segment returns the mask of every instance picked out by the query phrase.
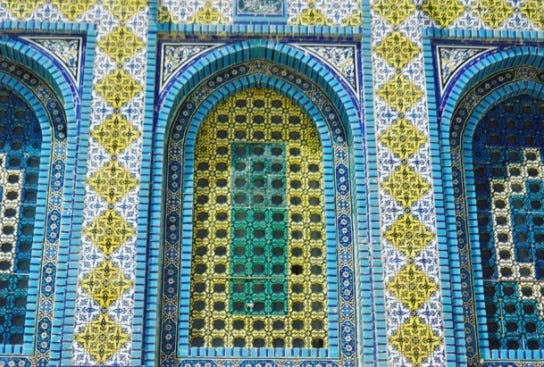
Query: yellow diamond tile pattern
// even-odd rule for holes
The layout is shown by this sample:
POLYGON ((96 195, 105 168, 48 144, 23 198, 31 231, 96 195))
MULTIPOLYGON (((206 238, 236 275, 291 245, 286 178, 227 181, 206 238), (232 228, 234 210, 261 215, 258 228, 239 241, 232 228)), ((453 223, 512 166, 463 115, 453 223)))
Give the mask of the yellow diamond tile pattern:
POLYGON ((189 23, 200 24, 228 24, 227 18, 222 15, 215 7, 208 3, 207 5, 197 11, 189 21, 189 23))
POLYGON ((147 6, 147 0, 102 0, 102 4, 113 14, 122 21, 126 21, 132 17, 147 6))
POLYGON ((60 12, 70 20, 73 21, 81 17, 84 13, 88 11, 91 6, 95 5, 96 0, 80 0, 76 1, 56 0, 51 0, 52 4, 56 5, 60 12))
POLYGON ((411 362, 416 366, 420 366, 442 343, 442 338, 434 333, 419 317, 413 316, 394 333, 390 338, 391 344, 411 362))
MULTIPOLYGON (((405 212, 388 228, 382 232, 384 239, 388 241, 410 261, 401 271, 389 270, 390 280, 386 286, 390 293, 408 307, 414 316, 438 290, 440 285, 435 283, 429 275, 413 264, 413 260, 432 243, 435 233, 411 213, 411 208, 431 190, 431 184, 411 167, 406 164, 407 160, 423 148, 428 141, 427 134, 421 131, 402 115, 407 112, 424 97, 424 91, 410 80, 411 71, 406 67, 423 53, 415 38, 420 31, 406 21, 416 13, 432 18, 439 25, 445 27, 450 26, 467 11, 463 0, 373 0, 371 7, 374 18, 379 18, 393 26, 383 36, 382 25, 376 21, 378 29, 374 51, 381 59, 374 66, 375 71, 382 73, 387 68, 392 67, 396 69, 396 73, 376 90, 377 97, 382 99, 401 115, 388 117, 388 126, 378 138, 382 145, 380 149, 387 149, 401 160, 401 165, 386 176, 380 185, 384 196, 387 193, 405 208, 405 212)), ((406 358, 408 366, 420 367, 443 342, 442 338, 433 333, 432 329, 420 318, 412 316, 408 321, 400 325, 394 321, 388 322, 388 328, 395 330, 388 343, 406 358)))
POLYGON ((398 26, 414 13, 416 11, 416 7, 412 1, 408 0, 377 0, 372 6, 372 10, 394 26, 398 26))
POLYGON ((524 4, 520 8, 520 12, 525 15, 528 19, 541 29, 544 29, 544 1, 540 0, 526 0, 524 4))
POLYGON ((88 183, 108 204, 113 205, 130 191, 135 188, 138 182, 121 164, 116 161, 110 161, 96 173, 88 179, 88 183))
POLYGON ((324 15, 322 11, 312 6, 302 12, 293 22, 293 24, 310 26, 313 25, 323 25, 332 26, 333 22, 324 15))
POLYGON ((399 32, 396 31, 389 34, 375 49, 376 53, 382 57, 395 68, 400 69, 406 65, 416 56, 421 52, 420 48, 409 39, 399 32))
POLYGON ((75 340, 100 364, 104 364, 117 353, 117 351, 130 341, 130 335, 123 330, 108 314, 102 313, 97 318, 87 325, 75 336, 75 340))
POLYGON ((362 10, 358 9, 346 19, 343 23, 344 26, 350 26, 357 27, 362 25, 362 10))
POLYGON ((387 128, 385 132, 380 135, 379 140, 397 156, 402 159, 407 159, 419 150, 423 144, 427 143, 427 137, 422 133, 413 125, 403 118, 396 120, 394 124, 387 128))
POLYGON ((450 25, 462 15, 465 10, 464 6, 460 0, 429 0, 423 4, 422 9, 426 14, 436 21, 436 23, 443 27, 446 27, 450 25))
POLYGON ((103 50, 118 63, 121 63, 133 55, 144 46, 143 41, 136 36, 128 27, 123 25, 116 28, 105 37, 98 42, 98 46, 103 50))
POLYGON ((513 7, 505 0, 476 0, 472 8, 473 13, 481 19, 487 24, 493 28, 499 27, 505 20, 511 16, 514 11, 513 7))
POLYGON ((108 209, 105 213, 100 216, 88 226, 84 230, 85 235, 104 253, 109 256, 135 234, 135 229, 121 216, 115 210, 108 209))
POLYGON ((95 90, 109 103, 116 108, 120 108, 122 107, 139 93, 143 90, 142 86, 131 76, 127 72, 122 69, 118 69, 107 75, 102 81, 95 85, 95 90))
POLYGON ((132 288, 133 284, 115 264, 108 260, 106 260, 98 266, 80 282, 81 288, 87 292, 103 309, 108 307, 126 292, 132 288))
POLYGON ((133 125, 119 114, 114 114, 97 127, 91 131, 91 136, 112 155, 116 155, 123 151, 135 141, 142 134, 133 125))
POLYGON ((383 182, 381 186, 385 190, 398 202, 406 208, 409 208, 426 194, 431 188, 430 184, 426 181, 416 172, 410 167, 406 165, 402 165, 397 169, 383 182))
POLYGON ((421 270, 415 265, 410 263, 393 277, 387 284, 387 289, 412 311, 416 311, 438 290, 438 285, 421 270))
POLYGON ((170 12, 166 7, 161 5, 161 6, 158 7, 157 14, 157 19, 158 23, 168 23, 173 22, 173 18, 170 12))
POLYGON ((426 228, 421 222, 411 214, 404 214, 384 233, 384 237, 393 244, 395 248, 402 252, 407 258, 412 259, 432 241, 434 237, 434 233, 426 228))
POLYGON ((411 107, 423 97, 423 93, 420 88, 407 78, 401 74, 396 74, 381 87, 377 90, 377 95, 386 101, 390 105, 398 111, 402 113, 406 112, 411 107))
POLYGON ((43 5, 47 1, 43 0, 7 0, 2 2, 7 8, 9 12, 13 14, 17 19, 24 19, 31 15, 39 6, 43 5))
MULTIPOLYGON (((89 162, 90 166, 104 164, 100 169, 87 178, 87 187, 106 201, 110 208, 100 214, 86 213, 90 223, 82 230, 85 236, 94 248, 92 251, 101 251, 105 256, 105 260, 89 270, 88 274, 79 281, 82 297, 91 297, 102 309, 98 316, 88 319, 89 315, 82 315, 86 323, 75 338, 81 348, 100 365, 107 364, 113 360, 128 364, 126 352, 120 352, 124 346, 130 343, 131 327, 125 320, 116 321, 108 315, 108 308, 117 307, 115 302, 134 287, 134 283, 131 279, 130 266, 121 268, 111 261, 111 256, 124 246, 129 246, 128 240, 135 235, 135 230, 127 219, 131 214, 121 207, 113 211, 112 207, 138 186, 139 180, 130 173, 118 160, 118 156, 140 140, 141 133, 136 127, 137 123, 129 119, 127 115, 122 115, 120 110, 134 99, 142 97, 143 85, 132 76, 142 71, 134 68, 145 68, 145 65, 133 65, 125 62, 146 47, 146 42, 142 39, 128 25, 128 21, 136 27, 146 27, 145 20, 148 15, 147 9, 148 0, 83 0, 73 1, 51 0, 60 11, 71 19, 79 18, 88 9, 99 6, 104 15, 110 17, 109 12, 116 18, 111 23, 112 27, 98 28, 98 47, 117 63, 118 68, 105 75, 99 69, 100 81, 93 85, 94 96, 100 96, 115 109, 113 114, 99 118, 91 132, 92 138, 112 156, 108 162, 89 162)), ((124 312, 131 313, 130 306, 123 305, 124 312)), ((88 311, 77 309, 76 312, 84 313, 88 311)), ((81 364, 80 361, 74 360, 74 364, 81 364)), ((135 259, 126 260, 127 264, 135 259)))

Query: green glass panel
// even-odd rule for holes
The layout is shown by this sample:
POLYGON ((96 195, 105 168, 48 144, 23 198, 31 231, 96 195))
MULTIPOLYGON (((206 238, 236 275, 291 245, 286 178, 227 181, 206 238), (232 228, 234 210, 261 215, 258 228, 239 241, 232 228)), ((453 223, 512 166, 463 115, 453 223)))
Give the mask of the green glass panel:
POLYGON ((232 212, 230 256, 230 309, 233 314, 285 315, 287 311, 288 296, 287 275, 287 248, 288 222, 286 184, 286 156, 284 143, 256 143, 239 142, 231 144, 231 175, 233 186, 231 193, 232 212))

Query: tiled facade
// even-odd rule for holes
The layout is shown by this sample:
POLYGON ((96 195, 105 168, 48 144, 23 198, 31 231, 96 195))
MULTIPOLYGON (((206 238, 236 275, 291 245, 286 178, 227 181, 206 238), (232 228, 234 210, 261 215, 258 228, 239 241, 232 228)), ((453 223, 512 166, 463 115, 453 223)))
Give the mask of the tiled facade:
POLYGON ((0 187, 0 366, 429 366, 544 366, 544 225, 541 210, 544 97, 544 3, 539 0, 52 0, 0 2, 0 187))

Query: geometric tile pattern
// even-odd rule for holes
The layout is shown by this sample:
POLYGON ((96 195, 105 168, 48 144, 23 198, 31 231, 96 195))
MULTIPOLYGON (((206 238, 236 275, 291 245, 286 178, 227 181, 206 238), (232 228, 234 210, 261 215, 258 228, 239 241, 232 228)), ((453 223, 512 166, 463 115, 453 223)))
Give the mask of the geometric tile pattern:
POLYGON ((234 1, 206 0, 180 1, 176 0, 159 0, 158 19, 162 22, 169 22, 181 24, 233 24, 233 15, 234 1))
POLYGON ((396 274, 387 284, 387 289, 393 294, 413 312, 417 311, 436 291, 439 286, 414 264, 409 264, 396 274))
POLYGON ((130 289, 133 285, 131 280, 127 278, 119 268, 109 260, 106 260, 98 266, 89 274, 80 281, 81 288, 87 292, 102 308, 107 308, 114 302, 124 293, 130 289))
POLYGON ((115 210, 109 209, 101 215, 84 229, 84 233, 101 251, 107 255, 110 255, 120 247, 130 238, 136 233, 135 229, 121 216, 115 211, 115 210))
POLYGON ((422 10, 439 25, 442 27, 447 27, 457 19, 465 10, 463 3, 459 0, 430 0, 422 5, 422 10))
POLYGON ((7 10, 13 14, 16 18, 21 19, 25 19, 31 15, 36 9, 39 6, 45 2, 45 0, 24 0, 20 1, 5 1, 4 4, 7 8, 7 10))
POLYGON ((362 24, 361 7, 360 1, 354 0, 303 0, 301 1, 286 1, 288 10, 288 19, 287 23, 291 25, 323 25, 346 26, 359 26, 362 24))
POLYGON ((372 6, 372 10, 378 15, 391 24, 395 26, 399 25, 403 22, 415 12, 416 8, 415 4, 409 0, 400 0, 393 3, 389 0, 378 0, 373 2, 372 6))
POLYGON ((145 74, 145 64, 135 60, 146 49, 147 30, 147 0, 105 0, 100 2, 93 0, 70 2, 51 0, 64 17, 71 20, 84 18, 97 24, 97 52, 93 73, 93 107, 90 147, 100 147, 104 153, 97 155, 90 154, 88 163, 89 171, 85 201, 90 202, 101 196, 104 202, 98 206, 85 205, 82 250, 80 254, 80 271, 78 299, 76 303, 72 365, 112 364, 125 365, 130 364, 131 338, 133 305, 135 260, 133 254, 136 217, 133 209, 126 206, 114 207, 127 196, 136 194, 139 180, 138 174, 141 157, 132 150, 141 145, 141 124, 143 111, 134 113, 134 103, 142 103, 145 74), (99 305, 99 313, 89 312, 86 303, 99 305), (113 311, 123 314, 129 317, 113 317, 113 311), (105 109, 96 106, 110 106, 105 109))
POLYGON ((411 124, 404 118, 401 118, 397 120, 382 133, 379 138, 380 142, 390 149, 395 155, 404 160, 407 159, 418 151, 427 141, 427 137, 422 133, 415 126, 411 124))
POLYGON ((218 9, 208 4, 211 2, 208 2, 205 6, 201 8, 189 19, 189 23, 200 24, 215 24, 219 25, 224 24, 228 24, 229 22, 228 18, 224 16, 218 9))
POLYGON ((129 57, 142 48, 144 44, 128 27, 124 25, 117 27, 110 33, 98 42, 98 46, 103 50, 118 63, 122 63, 129 57))
POLYGON ((315 7, 314 2, 309 2, 309 7, 300 13, 300 15, 292 21, 293 24, 306 25, 326 25, 330 26, 334 23, 326 17, 321 10, 315 7))
POLYGON ((507 0, 477 0, 472 7, 472 12, 475 14, 487 24, 493 28, 500 26, 507 18, 511 16, 514 11, 514 9, 507 0))
POLYGON ((531 21, 540 29, 544 29, 544 2, 537 0, 526 0, 524 4, 520 8, 520 13, 524 15, 531 21))
POLYGON ((407 258, 412 260, 434 239, 434 233, 425 227, 423 223, 416 218, 411 214, 403 214, 391 227, 384 232, 384 238, 388 240, 393 244, 395 248, 402 252, 407 258))
POLYGON ((430 184, 417 173, 414 169, 407 165, 402 165, 392 173, 382 184, 382 188, 388 192, 393 198, 407 209, 409 208, 425 195, 431 188, 430 184))
POLYGON ((401 69, 411 61, 421 51, 418 46, 414 44, 411 40, 399 32, 392 32, 378 45, 375 48, 375 52, 383 58, 394 67, 397 69, 401 69))
POLYGON ((442 342, 441 338, 434 334, 430 327, 417 316, 412 316, 409 320, 400 327, 390 338, 391 344, 399 350, 413 365, 418 366, 422 364, 434 351, 442 342))
MULTIPOLYGON (((371 0, 373 19, 372 39, 374 57, 373 61, 374 93, 382 99, 391 112, 378 118, 378 161, 389 155, 401 160, 401 165, 383 165, 379 172, 381 180, 380 195, 384 200, 389 195, 404 208, 404 213, 398 217, 383 231, 382 236, 400 255, 399 264, 391 257, 385 257, 386 293, 386 305, 401 304, 411 316, 407 319, 395 317, 395 308, 386 309, 388 345, 388 365, 402 365, 415 366, 444 364, 440 310, 434 313, 438 316, 423 319, 415 315, 439 292, 438 273, 429 273, 424 263, 438 261, 434 240, 436 236, 432 230, 435 226, 433 216, 423 219, 417 211, 427 204, 423 198, 428 197, 433 179, 427 174, 429 162, 413 159, 417 155, 428 150, 428 127, 414 111, 420 109, 425 87, 417 66, 421 61, 421 40, 414 36, 420 34, 419 23, 408 19, 418 19, 425 12, 440 24, 451 23, 462 11, 458 0, 447 1, 431 0, 422 3, 423 10, 418 10, 414 1, 406 0, 371 0)), ((390 223, 389 209, 384 207, 381 222, 390 223)))
MULTIPOLYGON (((419 48, 422 23, 434 22, 443 27, 454 27, 470 18, 478 20, 493 28, 503 27, 516 16, 525 19, 544 30, 544 3, 539 0, 507 1, 371 0, 372 22, 372 46, 379 45, 391 32, 400 32, 419 48)), ((145 45, 118 42, 119 48, 133 49, 136 54, 145 50, 148 6, 142 1, 95 0, 67 1, 58 0, 16 1, 3 0, 0 18, 4 21, 16 20, 46 22, 54 25, 56 21, 81 19, 97 25, 98 40, 103 39, 119 25, 127 26, 145 45)), ((130 346, 131 324, 115 319, 104 310, 97 316, 86 317, 87 311, 76 305, 76 344, 74 348, 73 364, 130 364, 130 346)), ((441 327, 439 317, 432 319, 410 316, 409 320, 396 323, 388 319, 390 345, 389 356, 391 365, 444 365, 442 343, 435 332, 441 327), (397 354, 404 358, 400 363, 397 354)), ((383 144, 377 148, 379 158, 392 156, 396 159, 411 159, 407 164, 427 182, 432 182, 428 167, 415 157, 429 153, 425 144, 393 150, 380 135, 401 118, 428 136, 425 105, 418 110, 419 116, 414 116, 407 103, 399 104, 377 123, 378 138, 383 144)), ((144 97, 128 90, 130 98, 118 102, 112 90, 106 93, 95 88, 93 92, 93 109, 92 126, 98 126, 109 118, 114 110, 138 129, 143 119, 143 113, 128 113, 134 101, 141 101, 144 97), (107 112, 100 112, 105 104, 107 112)), ((107 51, 100 46, 93 70, 94 79, 103 81, 111 70, 121 68, 129 73, 140 87, 144 87, 145 64, 130 63, 133 54, 114 49, 107 51), (124 65, 117 65, 120 59, 125 59, 124 65)), ((423 59, 420 52, 402 67, 409 57, 393 58, 389 61, 376 50, 372 73, 377 85, 383 85, 395 74, 400 73, 423 91, 420 66, 406 67, 411 61, 423 59)), ((88 262, 97 249, 111 256, 134 247, 130 239, 124 240, 125 234, 115 239, 117 250, 107 250, 106 241, 86 230, 83 240, 87 246, 81 255, 80 266, 83 280, 96 266, 88 262)), ((419 261, 437 261, 432 238, 426 246, 418 242, 418 246, 410 249, 408 237, 401 239, 402 231, 394 228, 397 221, 403 220, 401 215, 387 230, 394 231, 385 238, 406 257, 415 263, 419 261)), ((111 159, 121 159, 108 156, 128 152, 141 145, 141 136, 132 141, 124 140, 126 148, 117 148, 120 143, 103 143, 93 136, 90 144, 102 147, 104 152, 90 154, 88 166, 91 177, 96 171, 96 167, 103 167, 111 159)), ((162 0, 159 8, 177 23, 188 23, 195 13, 206 5, 204 0, 186 1, 162 0), (177 7, 179 11, 164 11, 177 7)), ((420 221, 424 228, 431 231, 435 228, 434 217, 428 201, 418 198, 408 211, 414 217, 401 226, 422 229, 414 221, 420 221), (432 213, 423 216, 425 209, 432 213)), ((356 1, 341 1, 325 10, 321 2, 317 1, 317 6, 327 20, 337 25, 349 23, 345 4, 355 5, 354 15, 361 5, 356 1)), ((125 200, 134 191, 122 189, 122 195, 111 202, 117 212, 133 229, 136 222, 135 214, 125 207, 125 200)), ((291 22, 309 7, 307 0, 287 2, 291 22)), ((226 23, 232 24, 232 1, 213 1, 226 23)), ((84 214, 88 226, 93 227, 94 220, 106 213, 107 206, 97 209, 88 204, 84 214)), ((139 171, 140 157, 132 154, 125 168, 132 174, 139 171)), ((385 279, 392 279, 399 271, 385 260, 385 279)), ((381 180, 391 176, 392 169, 385 165, 378 168, 381 180)), ((86 196, 86 203, 93 203, 97 193, 90 186, 86 196)), ((127 278, 133 278, 131 263, 121 269, 127 278)), ((383 98, 387 109, 395 99, 383 98)), ((384 199, 381 210, 386 213, 388 202, 384 199)), ((426 270, 429 279, 435 279, 435 273, 426 270)), ((91 297, 85 292, 81 292, 80 300, 91 297)), ((410 99, 408 91, 396 90, 410 99)), ((122 309, 130 315, 130 305, 122 309)), ((392 220, 382 216, 382 223, 392 220)), ((138 182, 138 174, 131 176, 138 182)), ((402 181, 406 185, 411 185, 410 181, 402 181)))
MULTIPOLYGON (((102 0, 102 3, 106 9, 110 11, 121 23, 129 24, 131 19, 132 18, 137 15, 140 16, 142 11, 146 8, 148 4, 148 0, 129 0, 125 1, 115 0, 102 0)), ((128 49, 133 49, 135 46, 135 44, 131 44, 132 38, 127 38, 127 43, 122 46, 128 49)))
POLYGON ((107 118, 104 122, 91 131, 91 136, 112 155, 116 155, 120 153, 130 146, 133 142, 139 138, 141 134, 133 125, 120 114, 116 113, 107 118))
POLYGON ((83 346, 88 353, 93 357, 95 361, 102 365, 106 363, 114 354, 119 349, 130 341, 130 335, 123 330, 109 315, 104 313, 100 315, 90 323, 83 328, 75 337, 76 341, 83 346))
MULTIPOLYGON (((113 107, 118 109, 122 107, 136 95, 142 91, 142 85, 125 71, 122 69, 116 69, 116 70, 104 77, 104 79, 95 85, 95 89, 105 101, 112 105, 113 107)), ((125 57, 117 53, 111 57, 118 58, 125 57)), ((136 47, 132 49, 136 51, 136 47)), ((138 39, 136 42, 140 42, 138 39)))
POLYGON ((89 186, 109 204, 112 205, 119 201, 123 197, 131 190, 137 186, 137 179, 130 174, 123 166, 122 164, 115 160, 111 160, 107 164, 88 179, 89 186))
POLYGON ((389 105, 393 107, 398 111, 402 113, 406 112, 410 108, 419 100, 423 97, 423 93, 420 87, 401 74, 396 74, 379 89, 377 90, 376 94, 385 100, 389 105))
POLYGON ((51 3, 58 7, 59 11, 71 21, 75 20, 82 16, 84 13, 88 11, 91 6, 95 5, 98 0, 83 0, 73 1, 55 0, 51 0, 51 3))

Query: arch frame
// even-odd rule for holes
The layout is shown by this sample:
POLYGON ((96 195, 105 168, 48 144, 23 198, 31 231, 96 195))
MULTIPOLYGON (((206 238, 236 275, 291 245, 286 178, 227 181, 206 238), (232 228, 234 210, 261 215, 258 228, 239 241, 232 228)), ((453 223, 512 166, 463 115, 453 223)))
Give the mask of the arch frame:
MULTIPOLYGON (((4 32, 0 38, 0 63, 7 62, 9 66, 4 68, 0 64, 0 83, 14 92, 34 110, 42 130, 42 140, 39 170, 36 217, 34 230, 27 303, 27 310, 36 310, 27 315, 23 345, 3 346, 0 351, 0 362, 25 366, 40 364, 45 365, 58 358, 67 337, 65 316, 70 314, 68 284, 75 281, 75 277, 68 276, 69 258, 77 248, 71 234, 81 221, 75 213, 81 212, 83 205, 72 200, 76 192, 84 192, 84 176, 86 153, 85 144, 80 144, 80 140, 86 136, 87 129, 79 124, 88 114, 89 100, 82 95, 82 91, 91 81, 87 76, 89 69, 90 55, 84 51, 81 55, 81 77, 77 85, 72 78, 64 65, 51 54, 31 43, 24 37, 41 34, 33 31, 41 28, 44 24, 36 25, 20 22, 10 22, 0 26, 4 32), (85 148, 78 151, 77 146, 85 148)), ((56 25, 56 27, 81 36, 85 42, 92 38, 92 29, 86 25, 56 25)))
MULTIPOLYGON (((362 138, 356 139, 361 145, 353 144, 353 136, 362 137, 360 110, 356 99, 334 74, 311 57, 290 46, 262 40, 253 40, 226 45, 212 50, 203 58, 182 68, 157 98, 161 102, 155 116, 151 192, 157 193, 164 183, 166 152, 165 142, 169 140, 169 133, 175 120, 184 114, 182 105, 192 104, 194 109, 184 122, 188 134, 196 136, 199 122, 224 99, 242 90, 258 86, 269 88, 289 98, 314 120, 324 145, 324 151, 330 157, 334 156, 336 144, 345 145, 348 149, 345 181, 353 194, 345 203, 351 211, 352 202, 354 206, 348 221, 349 226, 344 226, 351 237, 350 246, 352 265, 348 272, 351 279, 348 287, 343 286, 339 276, 327 274, 328 279, 338 278, 331 291, 340 292, 338 288, 349 293, 350 306, 343 311, 354 313, 352 319, 339 325, 337 346, 332 345, 330 350, 338 349, 338 357, 330 356, 335 362, 359 358, 356 341, 358 332, 355 320, 363 307, 355 307, 357 296, 356 290, 357 252, 352 244, 356 228, 366 226, 355 213, 363 207, 361 177, 354 178, 355 167, 362 169, 362 161, 354 164, 356 157, 362 157, 362 138), (304 89, 311 85, 321 96, 328 96, 326 90, 337 91, 328 100, 327 108, 318 108, 314 102, 307 98, 304 89), (228 71, 249 64, 253 71, 244 76, 227 77, 228 71), (331 117, 336 118, 335 127, 337 142, 330 138, 330 127, 325 122, 331 117), (335 98, 341 101, 339 112, 336 108, 337 104, 332 102, 335 98), (202 94, 202 89, 214 89, 212 93, 202 94), (277 75, 270 75, 271 68, 277 68, 277 75), (348 343, 341 340, 347 336, 348 343), (326 84, 320 86, 319 79, 326 84), (201 101, 194 102, 195 97, 201 101)), ((223 364, 224 358, 243 357, 263 361, 271 361, 294 357, 294 355, 271 351, 260 353, 249 351, 192 351, 186 345, 172 355, 160 350, 161 356, 155 354, 153 362, 163 365, 175 365, 182 362, 198 364, 198 361, 223 364), (223 358, 218 360, 212 360, 217 357, 223 358)), ((164 198, 156 194, 151 199, 151 214, 156 213, 151 219, 149 256, 157 260, 152 267, 162 271, 162 262, 161 248, 165 234, 162 230, 164 226, 159 216, 164 206, 164 198)), ((152 350, 164 347, 160 340, 162 330, 153 328, 149 325, 146 330, 154 344, 149 344, 147 349, 152 356, 152 350)), ((160 302, 147 304, 146 319, 150 325, 153 319, 156 324, 160 324, 160 302)), ((306 365, 326 356, 323 352, 313 353, 307 351, 295 357, 304 359, 301 364, 306 365)), ((165 279, 155 276, 147 280, 165 286, 165 279)), ((335 258, 334 251, 327 247, 327 262, 335 258)), ((333 241, 338 248, 338 235, 334 234, 327 242, 333 241)), ((325 164, 331 172, 333 158, 324 158, 330 162, 325 164)), ((336 187, 334 182, 326 182, 327 189, 336 187)), ((328 227, 338 227, 339 223, 328 223, 328 227)), ((186 180, 193 176, 189 173, 183 173, 186 180)), ((326 201, 339 199, 326 196, 326 201)), ((183 247, 185 255, 190 249, 183 247)), ((340 313, 339 307, 335 307, 336 311, 340 313)))
MULTIPOLYGON (((467 189, 473 184, 472 165, 472 136, 479 121, 492 107, 504 100, 517 95, 526 94, 543 98, 544 85, 541 80, 532 80, 525 71, 544 69, 544 49, 538 43, 522 44, 507 39, 496 43, 498 47, 461 67, 443 95, 434 97, 434 71, 430 66, 426 71, 428 89, 430 93, 429 110, 431 123, 436 123, 436 132, 431 134, 432 158, 434 168, 434 187, 437 203, 437 219, 438 239, 442 270, 441 274, 444 306, 451 310, 450 314, 444 314, 446 346, 453 352, 446 357, 451 364, 462 363, 472 366, 499 366, 501 362, 506 360, 516 366, 542 359, 542 355, 529 352, 508 353, 489 350, 485 342, 480 341, 487 330, 485 326, 478 327, 485 319, 485 309, 482 309, 483 293, 477 234, 474 230, 477 225, 474 215, 459 214, 459 205, 465 209, 475 204, 474 189, 467 189), (506 80, 497 76, 508 71, 517 71, 517 79, 506 80), (458 232, 460 228, 456 221, 467 229, 461 236, 458 232), (473 316, 467 321, 465 314, 473 316)), ((487 45, 494 45, 493 41, 487 41, 487 45)))

